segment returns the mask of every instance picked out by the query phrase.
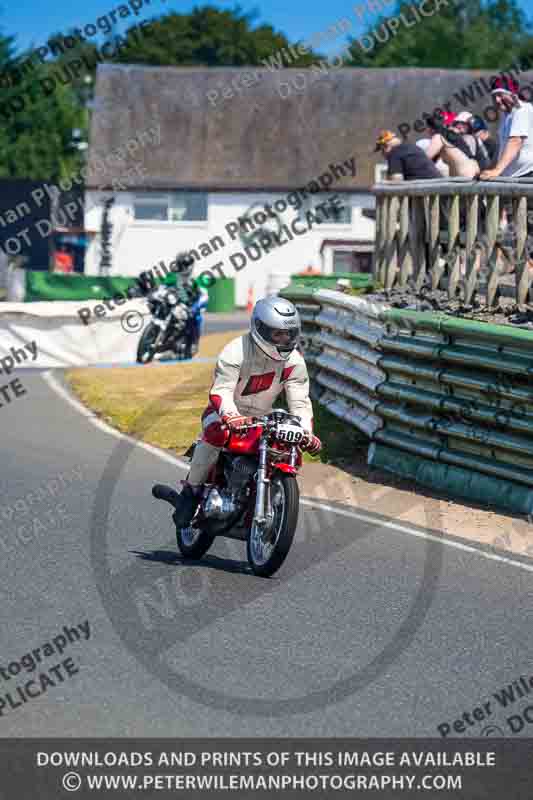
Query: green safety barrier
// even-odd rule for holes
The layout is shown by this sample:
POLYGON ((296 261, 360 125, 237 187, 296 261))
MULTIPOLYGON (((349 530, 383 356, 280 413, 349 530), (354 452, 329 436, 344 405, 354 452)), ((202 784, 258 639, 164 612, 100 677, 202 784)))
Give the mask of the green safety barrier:
MULTIPOLYGON (((45 271, 35 271, 27 270, 26 275, 26 302, 47 301, 75 301, 109 299, 118 294, 125 294, 128 289, 137 284, 135 278, 118 276, 92 276, 77 274, 54 273, 45 271)), ((167 285, 176 285, 176 274, 170 273, 163 282, 167 285)))
POLYGON ((339 311, 334 301, 328 319, 339 314, 340 328, 335 336, 348 339, 346 348, 336 347, 335 337, 316 336, 316 327, 323 323, 312 307, 330 307, 327 298, 319 299, 321 286, 310 286, 309 281, 297 284, 298 276, 293 276, 293 282, 280 293, 297 304, 303 316, 308 359, 321 368, 317 399, 320 404, 324 385, 329 393, 324 403, 333 410, 330 399, 340 394, 344 411, 337 415, 349 425, 358 425, 347 413, 352 405, 371 408, 381 424, 371 435, 370 463, 439 491, 517 513, 531 513, 533 507, 533 332, 513 327, 457 318, 441 313, 392 309, 382 312, 379 317, 383 327, 367 330, 368 324, 354 307, 354 325, 346 325, 348 305, 339 311), (370 392, 365 380, 364 362, 383 371, 385 376, 370 392), (355 382, 354 392, 342 382, 324 383, 324 372, 336 372, 355 382), (316 359, 324 346, 329 347, 327 360, 316 359), (351 346, 355 345, 356 369, 352 371, 351 346))
POLYGON ((317 289, 298 285, 291 284, 279 291, 279 296, 292 302, 296 303, 319 303, 315 296, 317 289))
MULTIPOLYGON (((116 295, 124 295, 131 288, 137 285, 135 278, 120 276, 92 276, 77 274, 54 273, 45 271, 35 271, 27 270, 26 275, 26 302, 67 301, 78 301, 111 299, 116 295)), ((213 312, 233 311, 235 307, 234 294, 234 279, 218 279, 211 287, 207 287, 209 298, 208 311, 213 312)), ((156 282, 171 286, 176 285, 177 275, 170 272, 164 279, 160 280, 156 278, 156 282)))
POLYGON ((234 312, 235 308, 235 282, 233 278, 219 278, 213 285, 207 288, 209 296, 209 302, 207 308, 207 312, 222 313, 234 312))
POLYGON ((442 313, 432 313, 393 309, 383 313, 383 322, 388 323, 395 323, 400 327, 443 334, 452 337, 480 339, 489 341, 493 346, 510 347, 515 346, 533 348, 533 331, 526 330, 509 325, 495 324, 453 317, 442 313))
POLYGON ((431 460, 422 456, 382 444, 374 443, 369 450, 369 464, 405 478, 411 479, 424 486, 485 505, 489 504, 515 513, 530 514, 533 510, 533 489, 500 477, 492 476, 457 466, 431 460))
POLYGON ((349 281, 352 289, 361 290, 372 291, 375 285, 373 276, 368 274, 358 273, 333 273, 331 274, 308 275, 306 274, 295 274, 291 275, 291 286, 303 286, 307 288, 318 289, 334 289, 336 284, 339 279, 345 279, 349 281))

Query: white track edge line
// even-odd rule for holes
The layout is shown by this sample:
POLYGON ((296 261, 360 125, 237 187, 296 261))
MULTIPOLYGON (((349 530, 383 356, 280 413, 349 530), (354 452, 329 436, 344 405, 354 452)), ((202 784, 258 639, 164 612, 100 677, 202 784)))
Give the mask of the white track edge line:
POLYGON ((495 553, 492 553, 469 544, 464 544, 455 540, 448 539, 444 533, 440 536, 417 530, 394 522, 377 519, 365 514, 344 509, 340 509, 312 500, 301 499, 300 504, 309 506, 332 512, 340 515, 392 529, 420 538, 443 544, 467 552, 475 553, 490 560, 493 560, 509 564, 533 573, 533 566, 495 553))
POLYGON ((79 413, 86 418, 96 427, 106 433, 116 438, 125 440, 135 446, 139 447, 164 460, 182 469, 189 469, 188 463, 154 446, 127 435, 117 430, 99 418, 91 411, 85 407, 82 403, 72 396, 50 371, 44 373, 43 378, 50 388, 79 413))
MULTIPOLYGON (((394 522, 377 519, 362 513, 333 507, 318 501, 301 499, 300 503, 305 506, 319 508, 343 516, 374 524, 416 537, 439 543, 462 551, 476 554, 487 559, 507 564, 529 572, 533 572, 533 566, 516 560, 480 549, 472 545, 465 544, 446 538, 446 534, 438 536, 411 528, 394 522)), ((159 448, 140 441, 118 431, 100 419, 79 401, 73 397, 55 377, 52 371, 48 371, 43 374, 43 378, 51 389, 99 429, 115 438, 124 439, 133 445, 141 448, 161 459, 180 468, 188 470, 189 465, 177 457, 171 455, 159 448)))

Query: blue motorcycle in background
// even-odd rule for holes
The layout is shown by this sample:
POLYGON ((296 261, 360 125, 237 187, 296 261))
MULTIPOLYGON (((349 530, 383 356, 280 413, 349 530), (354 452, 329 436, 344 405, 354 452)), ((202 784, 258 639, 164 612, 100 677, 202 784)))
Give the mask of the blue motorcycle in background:
POLYGON ((199 289, 193 302, 189 304, 180 299, 172 287, 161 285, 149 292, 146 298, 153 319, 142 333, 137 350, 137 362, 143 364, 150 363, 156 355, 167 353, 179 360, 191 359, 198 351, 203 325, 203 314, 208 302, 208 296, 205 290, 199 289))

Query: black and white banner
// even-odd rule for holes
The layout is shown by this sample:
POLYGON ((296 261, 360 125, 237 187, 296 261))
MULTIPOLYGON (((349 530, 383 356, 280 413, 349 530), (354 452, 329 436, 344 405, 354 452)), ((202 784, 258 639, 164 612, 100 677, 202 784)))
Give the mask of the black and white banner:
POLYGON ((0 787, 0 798, 7 800, 53 800, 70 797, 132 798, 141 790, 144 798, 165 796, 195 798, 226 797, 249 798, 277 796, 327 798, 350 796, 411 799, 460 798, 471 800, 523 800, 531 796, 533 768, 533 740, 474 739, 452 741, 413 739, 285 739, 185 739, 109 739, 29 739, 23 740, 3 740, 0 745, 2 781, 0 787))

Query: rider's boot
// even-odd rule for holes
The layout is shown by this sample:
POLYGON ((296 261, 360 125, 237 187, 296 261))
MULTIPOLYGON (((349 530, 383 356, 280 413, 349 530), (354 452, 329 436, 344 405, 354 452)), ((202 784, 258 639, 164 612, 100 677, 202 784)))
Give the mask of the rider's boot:
POLYGON ((201 496, 202 486, 193 486, 186 481, 183 483, 183 489, 179 496, 179 503, 176 504, 173 519, 177 528, 185 528, 189 526, 195 514, 199 504, 201 496))

